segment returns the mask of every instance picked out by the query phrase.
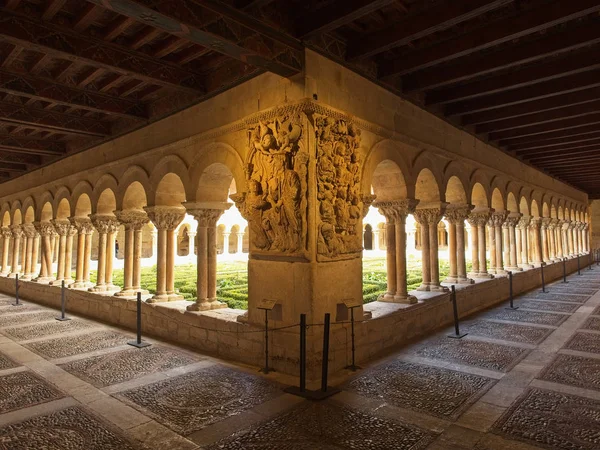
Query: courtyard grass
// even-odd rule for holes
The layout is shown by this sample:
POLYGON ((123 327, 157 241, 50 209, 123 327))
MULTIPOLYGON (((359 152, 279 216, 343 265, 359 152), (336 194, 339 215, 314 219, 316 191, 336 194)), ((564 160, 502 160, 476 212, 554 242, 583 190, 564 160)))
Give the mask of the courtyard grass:
MULTIPOLYGON (((247 309, 248 285, 247 262, 219 262, 217 276, 217 298, 233 309, 247 309)), ((369 257, 363 259, 363 303, 368 303, 376 301, 378 297, 386 291, 386 257, 369 257)), ((189 301, 195 301, 197 295, 196 282, 196 266, 192 264, 175 266, 175 289, 189 301)), ((422 283, 421 260, 409 255, 407 262, 407 283, 409 291, 417 288, 422 283)), ((156 266, 143 267, 141 271, 141 287, 155 294, 156 282, 156 266)), ((123 286, 123 269, 115 269, 113 273, 113 284, 123 286)), ((440 261, 440 280, 445 279, 449 272, 449 264, 445 261, 440 261)), ((91 272, 91 282, 96 283, 96 271, 91 272)), ((470 262, 466 268, 470 271, 470 262)))

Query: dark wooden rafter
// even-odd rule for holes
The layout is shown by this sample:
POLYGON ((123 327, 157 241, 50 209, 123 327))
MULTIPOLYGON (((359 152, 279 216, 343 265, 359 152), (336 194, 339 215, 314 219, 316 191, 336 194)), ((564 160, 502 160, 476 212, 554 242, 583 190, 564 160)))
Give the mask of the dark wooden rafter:
POLYGON ((87 4, 73 22, 72 26, 74 30, 81 32, 87 29, 100 15, 104 11, 96 5, 87 4))
POLYGON ((569 129, 576 129, 586 125, 595 124, 600 124, 600 113, 595 113, 580 117, 565 119, 545 124, 534 125, 520 128, 489 133, 488 138, 492 141, 502 140, 509 138, 522 137, 569 129))
POLYGON ((13 63, 16 60, 23 50, 22 46, 17 45, 13 45, 12 49, 6 58, 5 58, 1 61, 0 62, 0 68, 5 67, 10 67, 13 63))
POLYGON ((62 155, 67 151, 65 142, 49 140, 34 139, 27 137, 20 137, 9 134, 0 134, 0 150, 5 151, 22 154, 26 154, 58 156, 62 155))
POLYGON ((115 39, 120 35, 126 31, 129 27, 135 23, 134 19, 127 17, 119 17, 107 30, 103 37, 107 41, 111 41, 115 39))
POLYGON ((584 152, 590 149, 600 147, 600 138, 592 139, 576 143, 565 144, 553 147, 547 147, 527 149, 518 150, 514 150, 515 154, 519 156, 527 156, 525 157, 533 156, 548 155, 555 156, 568 155, 580 152, 584 152))
POLYGON ((0 91, 6 92, 16 95, 23 96, 37 100, 46 101, 67 106, 73 106, 92 111, 116 114, 120 116, 140 118, 144 119, 148 117, 142 107, 136 102, 93 91, 81 89, 58 83, 46 78, 32 76, 25 73, 12 72, 5 70, 0 70, 0 91))
POLYGON ((19 164, 8 162, 0 162, 0 170, 1 170, 5 172, 22 173, 27 171, 27 165, 25 164, 19 164))
POLYGON ((555 1, 549 4, 545 4, 520 14, 500 20, 463 35, 442 42, 425 49, 416 50, 388 63, 383 63, 380 67, 379 74, 383 77, 407 73, 447 61, 537 32, 544 30, 557 25, 595 12, 600 11, 600 4, 595 0, 580 0, 576 2, 555 1))
POLYGON ((167 62, 160 60, 111 44, 50 24, 42 22, 20 15, 4 12, 0 17, 0 38, 14 44, 27 46, 32 50, 37 50, 48 55, 93 66, 104 68, 110 71, 119 72, 125 75, 137 77, 159 85, 166 86, 196 94, 203 89, 199 75, 167 62))
MULTIPOLYGON (((147 7, 142 0, 86 0, 89 2, 108 9, 147 24, 155 28, 211 49, 217 52, 254 66, 277 74, 286 77, 299 73, 303 67, 303 53, 296 48, 288 46, 278 54, 259 53, 253 49, 243 47, 221 36, 202 30, 204 23, 199 19, 202 7, 209 8, 203 1, 201 5, 189 0, 166 0, 154 5, 154 9, 147 7)), ((263 36, 262 41, 270 41, 268 47, 273 48, 278 47, 272 43, 272 37, 263 36)), ((247 16, 240 12, 247 20, 247 16)))
POLYGON ((51 0, 47 2, 46 7, 42 15, 42 20, 48 21, 53 19, 55 15, 59 12, 66 2, 66 0, 51 0))
POLYGON ((5 8, 12 10, 16 9, 21 2, 21 0, 5 0, 5 8))
POLYGON ((96 120, 83 118, 41 109, 32 108, 18 105, 13 103, 0 102, 0 116, 3 121, 7 121, 14 124, 29 125, 40 125, 47 129, 52 129, 71 134, 76 134, 88 136, 104 137, 110 135, 110 130, 107 125, 96 120))
POLYGON ((329 32, 349 23, 366 15, 376 11, 395 2, 395 0, 346 0, 342 2, 334 2, 319 10, 317 14, 311 14, 302 20, 297 34, 302 37, 306 37, 311 35, 329 32))
POLYGON ((29 154, 15 153, 8 151, 0 151, 0 161, 10 163, 20 163, 32 165, 39 165, 42 163, 43 159, 41 155, 29 154))
POLYGON ((527 144, 527 143, 538 142, 542 140, 548 140, 564 138, 571 138, 575 139, 579 136, 584 136, 590 133, 598 131, 599 127, 593 124, 570 129, 563 129, 551 131, 532 136, 515 137, 502 139, 498 142, 499 145, 505 147, 505 146, 527 144))
POLYGON ((595 132, 587 133, 575 136, 562 137, 549 139, 545 139, 517 144, 511 145, 507 148, 511 151, 542 149, 548 149, 549 151, 553 149, 560 148, 565 145, 569 146, 570 145, 584 144, 591 140, 600 139, 600 130, 595 132))
POLYGON ((584 154, 577 156, 576 155, 561 159, 556 157, 548 158, 528 158, 530 163, 546 167, 561 167, 567 165, 571 167, 578 165, 584 165, 596 162, 600 161, 599 160, 598 156, 600 152, 600 148, 596 148, 595 154, 591 152, 586 155, 584 154))
POLYGON ((411 16, 399 23, 391 25, 384 29, 365 36, 357 37, 354 42, 350 43, 347 57, 351 61, 376 55, 393 48, 408 44, 413 41, 443 30, 453 27, 460 23, 471 19, 485 12, 510 4, 514 0, 500 0, 496 1, 482 0, 474 0, 464 2, 452 1, 441 7, 437 7, 433 10, 427 10, 411 16))

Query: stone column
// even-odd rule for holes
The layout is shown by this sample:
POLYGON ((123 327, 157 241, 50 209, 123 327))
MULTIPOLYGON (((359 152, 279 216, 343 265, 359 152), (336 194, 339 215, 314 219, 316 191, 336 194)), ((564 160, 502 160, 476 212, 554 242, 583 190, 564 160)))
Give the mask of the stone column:
POLYGON ((95 286, 89 289, 90 292, 103 293, 108 293, 119 290, 120 288, 112 284, 112 273, 114 254, 114 235, 118 228, 119 224, 115 216, 109 215, 92 214, 90 218, 99 235, 98 240, 98 259, 97 282, 95 286))
POLYGON ((197 235, 197 298, 195 303, 187 306, 187 311, 204 311, 214 309, 225 308, 228 306, 222 303, 217 300, 216 288, 216 273, 217 269, 216 260, 216 225, 219 218, 223 213, 227 209, 232 205, 228 203, 184 203, 187 213, 193 216, 198 222, 197 235))
POLYGON ((555 228, 555 238, 557 250, 557 256, 560 261, 564 257, 563 244, 563 235, 562 231, 563 225, 563 220, 557 218, 557 222, 555 228))
POLYGON ((372 250, 375 251, 379 250, 379 230, 377 229, 373 229, 372 232, 372 250))
POLYGON ((492 224, 494 231, 496 245, 496 249, 495 274, 504 274, 507 272, 504 270, 503 249, 503 237, 502 228, 508 217, 508 212, 504 211, 497 211, 491 214, 490 221, 491 225, 492 224))
POLYGON ((61 285, 62 280, 65 279, 65 269, 67 234, 68 236, 71 226, 69 221, 65 219, 65 220, 56 219, 51 221, 59 237, 57 271, 55 280, 50 282, 50 284, 55 285, 61 285))
MULTIPOLYGON (((472 274, 473 277, 480 278, 493 278, 493 275, 490 275, 487 270, 486 251, 486 224, 489 222, 490 214, 494 211, 490 209, 484 209, 486 210, 473 211, 469 217, 469 223, 476 226, 477 230, 477 240, 472 241, 477 248, 477 254, 475 254, 475 250, 473 250, 473 257, 478 260, 477 268, 478 268, 477 272, 472 274)), ((475 234, 474 229, 472 234, 475 234)), ((475 269, 475 264, 473 266, 475 269)))
POLYGON ((475 282, 467 276, 466 270, 465 249, 465 221, 468 217, 473 206, 469 205, 461 206, 449 207, 445 212, 445 217, 449 226, 448 234, 449 242, 449 254, 450 272, 445 282, 448 283, 470 284, 475 282))
POLYGON ((55 232, 54 227, 51 222, 37 222, 33 223, 41 238, 41 264, 40 273, 34 281, 46 284, 53 280, 52 269, 52 242, 54 239, 55 232))
POLYGON ((196 235, 196 231, 188 231, 188 237, 189 241, 188 248, 188 253, 187 255, 190 259, 194 254, 195 243, 196 235))
POLYGON ((550 262, 550 247, 549 228, 552 219, 548 218, 542 218, 541 225, 541 241, 542 257, 542 261, 546 263, 550 262))
POLYGON ((439 274, 438 239, 438 224, 443 215, 447 205, 445 202, 438 206, 419 209, 415 210, 414 215, 417 221, 421 224, 422 246, 422 256, 423 284, 417 289, 423 291, 446 291, 449 289, 440 285, 439 274))
POLYGON ((533 240, 532 253, 534 267, 540 267, 542 263, 542 255, 541 236, 541 232, 542 218, 532 218, 529 227, 531 231, 531 235, 533 240))
MULTIPOLYGON (((244 234, 243 231, 239 231, 237 234, 237 249, 236 253, 240 254, 240 256, 243 252, 243 238, 244 234)), ((193 242, 192 244, 192 249, 193 247, 193 242)))
POLYGON ((387 274, 388 290, 379 300, 389 302, 405 303, 412 304, 417 302, 416 297, 408 294, 407 287, 406 241, 407 237, 406 230, 406 217, 414 211, 418 201, 410 199, 385 202, 379 202, 372 205, 378 208, 380 213, 386 217, 386 228, 387 274))
POLYGON ((533 267, 529 262, 529 239, 528 233, 531 216, 522 216, 518 223, 517 227, 520 233, 521 239, 521 246, 520 250, 521 258, 521 268, 525 269, 533 267))
POLYGON ((546 234, 548 242, 548 257, 550 261, 554 262, 557 260, 556 255, 557 254, 556 249, 555 234, 555 230, 557 219, 550 219, 549 224, 548 222, 547 230, 546 234))
POLYGON ((35 279, 37 272, 37 266, 39 257, 40 239, 40 235, 34 224, 33 226, 33 231, 34 235, 33 240, 32 259, 30 271, 30 279, 35 279))
POLYGON ((490 264, 488 268, 488 273, 495 274, 496 272, 496 240, 495 229, 492 218, 492 214, 487 222, 486 233, 487 237, 489 240, 489 250, 490 264))
POLYGON ((22 273, 21 280, 31 280, 31 273, 33 245, 33 241, 35 234, 35 229, 33 224, 22 224, 23 238, 23 249, 22 258, 21 273, 22 273))
POLYGON ((471 278, 476 278, 479 272, 479 244, 478 239, 477 226, 478 218, 474 216, 469 215, 467 219, 469 223, 471 228, 469 233, 471 241, 470 247, 471 251, 472 271, 467 275, 471 278))
POLYGON ((115 293, 116 296, 136 296, 138 291, 147 296, 148 291, 141 289, 141 265, 142 243, 142 229, 149 221, 148 215, 144 211, 134 210, 126 211, 114 211, 117 219, 125 228, 124 257, 124 284, 123 289, 119 292, 115 293))
POLYGON ((223 250, 222 254, 225 255, 229 254, 229 238, 231 234, 230 232, 224 232, 223 235, 223 250))
POLYGON ((584 251, 586 254, 590 253, 589 232, 589 224, 584 222, 583 227, 583 245, 584 251))
POLYGON ((578 245, 578 253, 582 255, 584 254, 583 243, 583 231, 584 223, 579 221, 577 229, 578 245))
POLYGON ((518 253, 518 249, 520 245, 520 231, 517 234, 516 227, 520 220, 522 214, 516 213, 510 213, 507 218, 505 225, 508 229, 508 240, 509 244, 508 259, 506 269, 513 271, 518 271, 523 269, 518 266, 518 259, 517 257, 518 253))
POLYGON ((70 217, 69 219, 73 227, 77 233, 77 242, 76 277, 75 282, 69 285, 69 288, 80 289, 88 289, 93 286, 89 281, 89 263, 91 252, 91 238, 93 231, 93 226, 91 220, 88 218, 70 217))
POLYGON ((10 273, 9 262, 9 256, 10 242, 12 238, 12 232, 9 227, 2 227, 0 231, 3 240, 2 255, 1 276, 6 276, 10 273))
POLYGON ((14 278, 19 274, 19 251, 20 253, 22 243, 21 242, 24 234, 22 230, 21 225, 12 225, 11 228, 13 239, 13 245, 12 260, 11 271, 7 277, 14 278))
POLYGON ((572 231, 574 226, 574 222, 569 221, 567 224, 565 231, 566 233, 566 240, 568 251, 568 256, 571 258, 575 257, 574 256, 574 248, 573 237, 573 233, 572 231))
POLYGON ((64 275, 65 285, 68 286, 73 283, 72 272, 73 250, 73 243, 74 237, 77 233, 77 230, 72 224, 69 228, 66 238, 66 247, 65 264, 64 275))
POLYGON ((157 286, 155 295, 147 301, 150 303, 157 302, 182 300, 183 296, 176 294, 174 288, 174 266, 176 247, 175 235, 174 231, 184 218, 186 210, 182 207, 155 206, 153 207, 145 207, 148 216, 158 231, 157 256, 157 286))

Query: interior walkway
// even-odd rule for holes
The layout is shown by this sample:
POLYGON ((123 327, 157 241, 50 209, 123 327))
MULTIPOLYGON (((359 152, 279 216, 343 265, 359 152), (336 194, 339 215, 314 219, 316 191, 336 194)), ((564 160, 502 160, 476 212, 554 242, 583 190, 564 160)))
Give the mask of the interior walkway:
POLYGON ((132 334, 78 317, 66 322, 55 321, 56 311, 27 302, 21 307, 10 306, 15 299, 0 295, 0 449, 212 449, 445 449, 526 449, 539 448, 600 449, 600 266, 569 277, 569 284, 556 283, 548 287, 549 293, 532 292, 515 300, 518 310, 507 310, 505 303, 463 323, 461 331, 469 334, 460 340, 446 338, 451 328, 413 344, 355 374, 349 372, 341 384, 342 392, 323 402, 308 402, 282 392, 286 380, 278 374, 259 375, 256 368, 241 368, 151 339, 152 346, 140 350, 126 345, 132 334))

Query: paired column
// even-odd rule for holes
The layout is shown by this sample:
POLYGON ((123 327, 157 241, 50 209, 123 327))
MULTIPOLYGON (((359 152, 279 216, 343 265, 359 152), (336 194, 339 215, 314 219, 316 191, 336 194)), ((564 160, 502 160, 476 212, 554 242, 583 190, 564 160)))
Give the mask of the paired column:
POLYGON ((556 223, 554 228, 556 248, 556 256, 558 260, 562 260, 564 256, 563 243, 563 235, 562 230, 564 221, 556 218, 556 223))
POLYGON ((414 210, 414 215, 417 221, 421 226, 421 241, 423 281, 418 290, 423 291, 446 291, 449 289, 440 285, 439 274, 438 239, 438 224, 442 217, 446 208, 447 204, 442 204, 439 206, 414 210))
POLYGON ((185 203, 184 205, 188 214, 192 215, 198 222, 197 233, 197 298, 195 303, 188 306, 187 311, 202 311, 227 307, 227 305, 217 301, 216 284, 217 265, 216 248, 216 225, 219 218, 225 210, 229 208, 230 204, 226 203, 209 205, 205 205, 194 203, 185 203))
POLYGON ((493 231, 495 244, 495 253, 490 255, 490 261, 495 255, 495 260, 493 264, 495 274, 506 274, 504 267, 504 260, 503 253, 504 249, 503 244, 503 226, 507 219, 508 215, 508 211, 496 211, 491 214, 488 224, 493 231))
POLYGON ((471 284, 475 282, 467 277, 465 253, 465 221, 469 216, 470 212, 473 207, 472 205, 465 205, 446 209, 445 216, 449 226, 448 233, 449 261, 450 269, 449 275, 445 281, 446 283, 459 284, 471 284))
POLYGON ((94 286, 90 281, 90 275, 89 266, 91 258, 91 252, 92 248, 91 241, 94 228, 90 219, 88 218, 71 217, 69 219, 77 234, 77 250, 76 273, 76 277, 75 282, 69 285, 70 288, 79 289, 88 289, 94 286))
POLYGON ((239 231, 237 234, 237 251, 236 253, 240 255, 243 253, 243 239, 244 235, 243 231, 239 231))
MULTIPOLYGON (((157 246, 157 285, 155 295, 147 302, 171 301, 182 300, 183 296, 176 294, 174 287, 174 268, 176 248, 176 241, 175 230, 185 216, 185 208, 181 207, 153 206, 155 207, 145 207, 148 216, 158 231, 157 246)), ((216 252, 216 234, 215 236, 215 254, 216 252)))
POLYGON ((416 297, 408 294, 407 287, 407 276, 406 253, 407 240, 406 227, 406 217, 413 212, 418 201, 410 199, 385 202, 378 202, 373 204, 386 219, 387 285, 387 291, 379 300, 387 302, 405 303, 412 304, 417 302, 416 297))
POLYGON ((49 283, 53 285, 61 285, 62 280, 65 280, 67 245, 67 238, 70 234, 71 224, 68 220, 51 220, 52 223, 56 232, 59 236, 58 249, 57 271, 55 280, 49 283))
POLYGON ((589 224, 584 222, 583 227, 583 245, 584 253, 588 254, 589 252, 590 254, 589 232, 589 224))
POLYGON ((11 229, 7 227, 3 227, 0 229, 0 233, 2 237, 2 258, 0 276, 6 276, 10 273, 9 258, 10 243, 13 237, 11 229))
POLYGON ((24 235, 21 225, 12 225, 11 229, 13 240, 13 246, 12 259, 11 270, 8 277, 13 278, 20 274, 19 269, 19 254, 21 250, 22 243, 22 239, 24 235))
POLYGON ((472 261, 472 271, 469 276, 473 278, 493 278, 493 275, 490 275, 487 270, 486 251, 486 225, 490 219, 490 215, 493 210, 487 209, 472 212, 469 216, 468 220, 471 226, 471 239, 472 261))
POLYGON ((128 211, 115 211, 115 214, 120 223, 124 225, 125 229, 124 258, 124 284, 123 289, 115 294, 117 296, 136 296, 138 291, 147 296, 148 291, 141 289, 141 270, 142 248, 142 229, 149 221, 148 215, 143 211, 132 210, 128 211))
MULTIPOLYGON (((38 262, 33 258, 34 248, 34 243, 37 233, 33 224, 24 224, 22 227, 24 235, 23 237, 24 243, 23 247, 25 250, 22 257, 22 280, 30 280, 33 278, 34 266, 35 262, 38 262)), ((37 260, 37 251, 35 256, 37 260)), ((39 239, 37 242, 39 243, 39 239)))
POLYGON ((574 222, 568 221, 565 227, 566 238, 566 242, 568 250, 568 255, 571 259, 572 258, 574 257, 574 247, 573 234, 574 222))
POLYGON ((529 226, 531 233, 532 242, 531 253, 533 260, 534 267, 540 267, 542 263, 542 253, 541 232, 542 218, 532 218, 529 226))
POLYGON ((98 258, 97 281, 96 285, 88 290, 92 292, 111 292, 120 290, 119 286, 114 286, 112 282, 115 244, 115 234, 118 230, 119 224, 115 217, 111 215, 102 215, 94 214, 89 216, 93 225, 96 229, 99 235, 98 240, 98 258))
POLYGON ((35 222, 34 225, 40 237, 41 245, 41 262, 40 271, 35 281, 39 283, 48 283, 53 280, 52 267, 52 243, 56 232, 52 223, 48 222, 35 222))
POLYGON ((541 238, 542 260, 543 262, 548 263, 551 261, 550 254, 550 239, 549 234, 550 236, 549 228, 551 224, 552 218, 541 218, 541 238))
POLYGON ((526 269, 534 267, 530 264, 529 253, 529 228, 531 217, 529 216, 522 216, 519 221, 517 225, 517 231, 520 235, 520 248, 516 248, 520 255, 520 261, 519 265, 522 269, 526 269))
POLYGON ((523 269, 518 266, 518 249, 520 246, 520 231, 515 230, 521 218, 521 214, 517 213, 510 213, 504 223, 503 228, 506 228, 508 237, 508 250, 506 254, 508 258, 505 262, 506 264, 506 269, 512 271, 518 271, 523 269))

